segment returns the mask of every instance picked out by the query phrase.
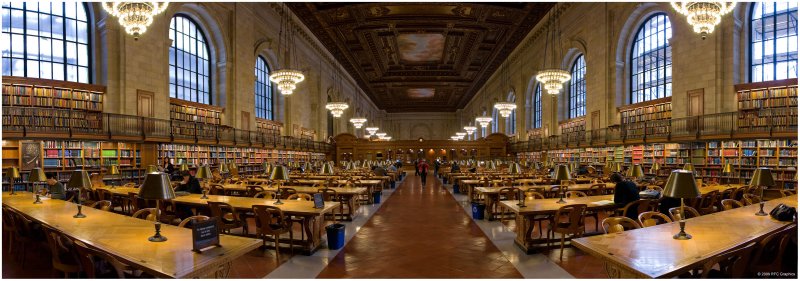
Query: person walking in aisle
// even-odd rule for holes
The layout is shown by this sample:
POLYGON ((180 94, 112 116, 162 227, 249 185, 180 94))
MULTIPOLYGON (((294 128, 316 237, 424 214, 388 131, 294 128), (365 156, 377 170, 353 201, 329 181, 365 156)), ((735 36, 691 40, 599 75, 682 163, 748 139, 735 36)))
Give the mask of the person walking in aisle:
POLYGON ((419 176, 419 172, 417 168, 418 167, 420 162, 419 163, 419 159, 415 159, 413 163, 415 168, 415 176, 419 176))
POLYGON ((426 178, 429 167, 429 166, 424 159, 422 159, 417 166, 417 172, 421 177, 421 182, 423 187, 423 189, 426 184, 426 178))
POLYGON ((441 164, 438 158, 437 158, 434 163, 434 176, 438 178, 439 174, 439 169, 441 164))

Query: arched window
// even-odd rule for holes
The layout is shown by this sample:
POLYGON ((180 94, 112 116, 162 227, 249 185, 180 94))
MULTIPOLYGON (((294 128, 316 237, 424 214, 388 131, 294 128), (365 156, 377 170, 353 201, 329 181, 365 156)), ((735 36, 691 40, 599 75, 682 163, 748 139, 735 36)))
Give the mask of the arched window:
MULTIPOLYGON (((507 135, 514 135, 516 132, 516 120, 517 110, 513 110, 509 116, 509 117, 505 118, 506 124, 505 123, 506 131, 507 135)), ((507 101, 510 102, 514 103, 516 100, 516 96, 513 92, 511 93, 510 93, 508 98, 507 101)))
POLYGON ((195 102, 206 104, 212 104, 211 93, 211 61, 209 53, 209 47, 203 33, 193 20, 185 16, 177 15, 171 19, 170 26, 169 37, 172 41, 169 52, 170 97, 195 102))
MULTIPOLYGON (((327 130, 329 138, 334 136, 334 119, 332 115, 326 112, 325 111, 327 118, 327 130)), ((332 102, 332 97, 329 95, 328 94, 327 101, 328 103, 332 102)))
POLYGON ((672 36, 671 24, 666 14, 660 13, 652 16, 640 26, 636 34, 635 40, 631 49, 630 78, 631 88, 630 103, 632 104, 671 96, 672 84, 672 55, 669 41, 672 36))
POLYGON ((789 2, 763 2, 753 3, 750 27, 750 64, 751 82, 756 82, 797 78, 798 43, 798 23, 797 16, 798 6, 797 2, 791 1, 789 2))
POLYGON ((256 61, 255 72, 255 113, 257 118, 274 120, 273 99, 273 92, 272 84, 269 80, 270 69, 263 57, 258 56, 256 61))
POLYGON ((13 1, 2 3, 2 47, 2 75, 39 78, 87 83, 91 82, 90 74, 91 54, 89 49, 91 36, 86 6, 79 2, 31 2, 13 1))
POLYGON ((569 119, 579 117, 585 115, 586 99, 586 83, 585 79, 586 69, 586 63, 583 55, 579 55, 577 59, 574 62, 571 68, 571 72, 572 78, 570 79, 569 96, 568 100, 569 104, 569 119))
POLYGON ((541 128, 542 124, 542 115, 541 92, 541 84, 537 83, 531 100, 532 120, 530 120, 532 128, 541 128))
POLYGON ((491 132, 493 133, 497 133, 499 130, 499 124, 498 111, 495 107, 493 110, 492 117, 492 128, 491 132))

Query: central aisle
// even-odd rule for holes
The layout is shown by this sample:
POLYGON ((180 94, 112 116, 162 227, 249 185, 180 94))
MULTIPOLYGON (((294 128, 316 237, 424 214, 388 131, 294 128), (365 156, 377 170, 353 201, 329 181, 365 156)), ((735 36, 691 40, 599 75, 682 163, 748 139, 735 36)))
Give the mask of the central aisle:
POLYGON ((440 181, 429 174, 427 185, 423 190, 419 177, 411 172, 385 204, 358 232, 355 236, 318 276, 318 278, 523 278, 515 268, 484 234, 447 191, 443 189, 440 181))

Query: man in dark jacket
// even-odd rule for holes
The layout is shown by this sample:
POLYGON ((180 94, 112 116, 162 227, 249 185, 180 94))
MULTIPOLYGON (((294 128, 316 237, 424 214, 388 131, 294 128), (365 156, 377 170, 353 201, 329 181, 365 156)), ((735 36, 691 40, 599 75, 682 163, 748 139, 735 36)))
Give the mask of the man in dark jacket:
POLYGON ((183 179, 175 191, 182 191, 191 193, 196 194, 202 194, 202 189, 198 180, 198 179, 193 176, 187 171, 182 172, 183 179))
POLYGON ((424 159, 422 159, 417 166, 417 169, 416 169, 418 173, 421 177, 421 182, 423 187, 423 189, 426 184, 426 178, 429 167, 429 166, 424 159))
MULTIPOLYGON (((639 191, 635 183, 625 180, 619 173, 615 173, 610 176, 612 182, 616 183, 614 197, 614 201, 616 205, 620 208, 625 207, 629 203, 634 201, 639 200, 639 191)), ((628 213, 624 215, 634 220, 638 220, 637 210, 633 209, 632 210, 628 210, 628 213)))
POLYGON ((57 180, 55 173, 47 173, 47 178, 46 185, 47 183, 47 188, 50 194, 50 198, 53 199, 65 200, 66 198, 65 189, 63 185, 57 180))

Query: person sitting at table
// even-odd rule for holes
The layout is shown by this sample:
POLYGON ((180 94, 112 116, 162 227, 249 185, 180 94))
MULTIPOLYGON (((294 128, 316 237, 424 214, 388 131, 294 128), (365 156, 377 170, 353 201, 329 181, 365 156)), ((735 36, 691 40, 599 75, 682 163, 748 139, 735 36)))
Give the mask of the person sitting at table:
POLYGON ((378 176, 386 176, 386 171, 383 167, 379 166, 374 166, 374 168, 372 170, 373 173, 378 176))
POLYGON ((397 167, 394 165, 389 165, 388 170, 391 172, 397 172, 397 167))
MULTIPOLYGON (((615 183, 614 201, 616 205, 620 208, 624 207, 629 203, 634 201, 639 200, 639 191, 635 183, 624 179, 622 175, 618 173, 615 173, 610 176, 611 181, 615 183)), ((638 220, 637 210, 632 208, 624 215, 634 220, 638 220)))
POLYGON ((460 171, 460 167, 456 161, 453 161, 452 165, 451 166, 451 172, 458 172, 460 171))
POLYGON ((202 194, 202 189, 198 180, 198 179, 193 176, 187 171, 183 171, 182 174, 183 179, 175 190, 176 191, 182 191, 191 193, 196 194, 202 194))
POLYGON ((46 184, 47 184, 47 188, 50 194, 50 198, 53 199, 65 200, 65 191, 64 187, 57 179, 55 173, 47 173, 46 175, 47 179, 46 184))
POLYGON ((171 162, 169 157, 164 157, 162 160, 162 166, 160 170, 165 173, 171 176, 175 172, 175 168, 171 162))

